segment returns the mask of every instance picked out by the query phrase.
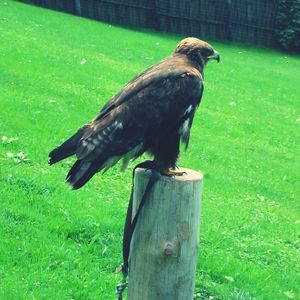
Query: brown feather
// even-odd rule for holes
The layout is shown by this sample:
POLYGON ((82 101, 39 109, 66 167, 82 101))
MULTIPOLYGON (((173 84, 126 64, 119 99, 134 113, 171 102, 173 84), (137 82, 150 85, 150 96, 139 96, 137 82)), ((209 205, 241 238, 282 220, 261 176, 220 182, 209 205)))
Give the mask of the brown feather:
POLYGON ((107 169, 116 163, 119 159, 124 158, 124 167, 130 159, 134 159, 146 151, 150 152, 154 157, 157 167, 162 169, 174 167, 179 153, 179 139, 181 138, 187 147, 193 119, 195 111, 200 102, 203 90, 203 69, 209 58, 213 56, 213 49, 209 44, 194 38, 188 38, 180 42, 174 53, 157 64, 149 68, 131 80, 119 93, 112 97, 102 109, 97 117, 78 131, 73 137, 50 153, 50 162, 54 163, 70 155, 76 154, 78 160, 70 171, 67 177, 68 182, 75 188, 82 187, 98 170, 107 169))

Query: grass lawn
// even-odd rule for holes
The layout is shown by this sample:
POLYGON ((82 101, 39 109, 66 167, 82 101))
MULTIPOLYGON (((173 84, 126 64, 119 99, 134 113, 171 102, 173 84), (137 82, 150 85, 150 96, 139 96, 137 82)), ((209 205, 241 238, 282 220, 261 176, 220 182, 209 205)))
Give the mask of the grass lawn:
MULTIPOLYGON (((122 174, 117 167, 103 175, 98 174, 81 190, 74 192, 63 181, 72 159, 50 168, 47 163, 49 151, 95 116, 103 104, 137 73, 168 55, 175 47, 182 36, 126 29, 6 0, 0 0, 0 140, 0 292, 0 299, 115 299, 114 288, 120 277, 113 274, 114 270, 121 262, 121 237, 130 188, 130 173, 134 163, 122 174)), ((221 54, 222 64, 210 63, 206 70, 204 98, 194 122, 189 150, 181 155, 180 165, 202 171, 206 177, 202 208, 200 251, 197 270, 196 289, 199 299, 221 300, 260 300, 300 299, 300 75, 300 57, 265 49, 210 41, 221 54)))

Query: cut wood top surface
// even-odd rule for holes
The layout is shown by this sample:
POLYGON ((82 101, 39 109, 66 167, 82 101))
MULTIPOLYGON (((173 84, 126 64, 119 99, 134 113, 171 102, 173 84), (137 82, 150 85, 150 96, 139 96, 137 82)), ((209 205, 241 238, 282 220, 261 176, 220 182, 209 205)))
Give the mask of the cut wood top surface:
MULTIPOLYGON (((199 181, 203 180, 203 174, 200 172, 193 170, 185 168, 180 168, 176 169, 176 172, 185 172, 186 174, 179 176, 169 176, 171 177, 166 176, 162 176, 160 180, 169 181, 199 181)), ((151 170, 146 169, 142 168, 137 168, 135 172, 136 174, 149 177, 151 173, 151 170)))

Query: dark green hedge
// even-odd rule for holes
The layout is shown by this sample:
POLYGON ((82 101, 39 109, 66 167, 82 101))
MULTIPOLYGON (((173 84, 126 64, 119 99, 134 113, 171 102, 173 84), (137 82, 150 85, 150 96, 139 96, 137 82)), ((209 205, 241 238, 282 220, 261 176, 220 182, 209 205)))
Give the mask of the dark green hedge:
POLYGON ((284 49, 292 51, 300 52, 300 0, 278 0, 277 28, 277 33, 280 44, 284 49))

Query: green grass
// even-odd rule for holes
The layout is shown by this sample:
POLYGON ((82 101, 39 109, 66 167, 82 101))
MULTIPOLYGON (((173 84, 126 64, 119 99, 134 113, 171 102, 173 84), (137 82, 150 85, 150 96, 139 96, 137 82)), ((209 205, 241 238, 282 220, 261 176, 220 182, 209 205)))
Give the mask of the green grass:
MULTIPOLYGON (((0 144, 0 299, 115 299, 114 288, 120 278, 112 273, 121 261, 121 242, 122 230, 130 188, 130 172, 134 164, 123 174, 116 168, 103 175, 98 175, 80 191, 72 192, 64 182, 64 177, 70 166, 70 160, 53 167, 47 165, 47 153, 81 126, 95 116, 103 104, 137 73, 166 56, 172 51, 182 36, 126 29, 9 1, 0 0, 0 137, 5 136, 0 144)), ((181 157, 181 166, 203 171, 205 178, 205 186, 202 209, 200 254, 197 268, 196 289, 201 299, 243 300, 264 299, 300 299, 300 159, 300 61, 299 57, 266 49, 240 45, 211 42, 221 54, 222 64, 211 63, 206 70, 204 98, 193 125, 190 147, 181 157)))

